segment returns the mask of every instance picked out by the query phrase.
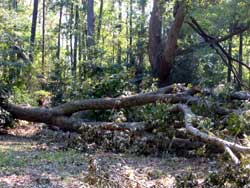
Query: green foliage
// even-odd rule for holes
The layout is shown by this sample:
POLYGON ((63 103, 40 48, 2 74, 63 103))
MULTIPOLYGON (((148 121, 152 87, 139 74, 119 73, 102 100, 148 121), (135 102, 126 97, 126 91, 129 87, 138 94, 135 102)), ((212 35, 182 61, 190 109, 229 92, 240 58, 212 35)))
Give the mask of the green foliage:
POLYGON ((190 171, 184 174, 178 175, 174 178, 176 178, 176 184, 175 186, 179 188, 187 188, 194 187, 198 186, 197 178, 195 174, 190 170, 190 171))
POLYGON ((15 87, 15 85, 12 89, 12 97, 11 95, 10 100, 17 104, 25 104, 36 105, 35 101, 32 95, 32 94, 27 92, 26 88, 15 87))
POLYGON ((232 113, 228 116, 224 125, 225 129, 229 131, 230 134, 235 136, 240 134, 242 135, 244 133, 249 133, 250 124, 249 121, 249 112, 247 111, 242 114, 232 113))
MULTIPOLYGON (((24 63, 11 47, 19 46, 25 54, 29 56, 30 44, 30 33, 31 21, 30 16, 32 12, 33 6, 25 1, 19 1, 16 9, 12 7, 11 1, 1 2, 0 11, 0 76, 4 82, 14 87, 17 94, 26 89, 32 92, 42 89, 53 93, 53 105, 74 99, 101 97, 114 97, 135 91, 150 90, 153 82, 150 73, 150 64, 147 55, 148 27, 152 1, 145 0, 135 1, 127 1, 121 1, 122 15, 120 19, 119 4, 114 1, 104 2, 102 20, 97 16, 96 25, 102 22, 99 41, 96 38, 97 32, 95 32, 95 45, 91 47, 86 47, 87 3, 80 3, 76 1, 63 2, 57 1, 48 1, 46 14, 45 51, 45 72, 41 80, 42 67, 41 63, 42 55, 41 51, 42 33, 37 29, 33 65, 29 66, 24 63), (60 6, 63 5, 63 11, 70 13, 71 2, 73 6, 72 19, 71 14, 62 19, 61 34, 60 59, 57 58, 57 45, 59 26, 59 14, 60 6), (72 77, 72 55, 70 38, 78 36, 78 46, 76 67, 77 77, 72 77), (135 78, 135 68, 141 52, 143 69, 138 82, 135 78), (79 5, 79 20, 78 29, 74 29, 75 15, 75 5, 79 5)), ((220 57, 208 46, 198 48, 193 46, 203 42, 188 25, 184 23, 178 42, 178 49, 193 49, 192 51, 177 57, 172 69, 171 82, 193 83, 211 87, 224 81, 226 77, 226 67, 222 62, 220 57)), ((218 38, 228 34, 229 24, 244 25, 249 23, 249 2, 245 0, 233 1, 201 1, 194 2, 187 0, 188 8, 187 22, 189 14, 197 19, 206 32, 218 38), (240 12, 234 11, 239 8, 240 12)), ((176 1, 166 3, 162 1, 162 7, 164 7, 163 26, 162 36, 165 37, 174 18, 172 12, 176 1)), ((244 39, 243 60, 247 59, 248 49, 248 33, 244 33, 244 39)), ((233 40, 233 57, 237 58, 239 41, 236 35, 233 40)), ((99 13, 100 5, 98 0, 95 4, 95 14, 99 13)), ((29 98, 18 95, 16 100, 22 102, 29 98)), ((249 73, 243 69, 243 80, 248 79, 249 73)), ((37 28, 41 28, 42 20, 37 21, 37 28)), ((222 47, 227 48, 228 43, 224 42, 222 47)))
POLYGON ((90 91, 90 95, 95 98, 98 98, 106 96, 111 97, 115 97, 119 96, 123 94, 127 95, 126 90, 130 88, 128 87, 133 87, 129 82, 129 78, 127 73, 122 72, 120 73, 106 76, 102 78, 101 78, 99 83, 94 83, 93 89, 94 90, 90 91))
POLYGON ((170 107, 168 104, 160 103, 161 102, 155 104, 151 104, 132 109, 126 110, 126 113, 125 113, 128 120, 129 121, 145 121, 151 124, 157 125, 162 126, 160 125, 165 125, 166 121, 167 118, 168 120, 169 108, 170 107))
POLYGON ((14 120, 11 114, 0 107, 0 128, 2 127, 6 128, 7 127, 13 127, 14 123, 14 120))
POLYGON ((203 118, 198 120, 200 121, 195 123, 198 123, 198 129, 199 127, 202 131, 202 129, 206 131, 210 131, 214 129, 214 124, 210 118, 206 117, 203 118))
POLYGON ((228 163, 224 163, 222 167, 221 167, 219 171, 212 171, 208 176, 205 182, 205 187, 213 187, 217 188, 222 187, 244 187, 244 186, 249 184, 250 182, 250 170, 249 168, 242 165, 243 166, 236 166, 228 163))

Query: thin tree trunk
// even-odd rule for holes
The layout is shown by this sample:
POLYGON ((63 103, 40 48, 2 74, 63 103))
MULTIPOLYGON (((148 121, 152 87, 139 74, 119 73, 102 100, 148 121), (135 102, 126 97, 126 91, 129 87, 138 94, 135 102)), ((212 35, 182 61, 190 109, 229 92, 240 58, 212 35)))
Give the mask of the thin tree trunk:
POLYGON ((141 81, 141 79, 143 71, 143 67, 144 53, 144 43, 142 39, 146 37, 145 34, 145 26, 144 28, 145 22, 145 9, 146 3, 142 2, 141 1, 140 6, 141 12, 140 21, 139 25, 140 29, 138 33, 137 48, 137 59, 135 69, 136 67, 135 76, 136 80, 138 80, 137 83, 139 84, 141 81))
POLYGON ((29 58, 32 63, 34 59, 34 56, 33 58, 35 42, 36 30, 37 19, 38 9, 38 0, 34 0, 33 10, 32 19, 31 33, 30 42, 30 47, 29 58))
POLYGON ((133 65, 134 63, 133 46, 133 0, 130 0, 130 9, 129 24, 129 59, 130 65, 133 65))
MULTIPOLYGON (((232 78, 231 76, 232 68, 232 63, 231 59, 228 59, 228 70, 227 81, 230 82, 231 82, 232 78)), ((230 37, 229 40, 228 52, 229 56, 233 57, 232 56, 232 47, 233 37, 230 37)), ((229 34, 231 34, 233 29, 232 26, 233 25, 230 25, 229 32, 229 34)))
POLYGON ((122 29, 122 23, 121 25, 122 19, 122 1, 120 0, 118 1, 119 7, 119 13, 118 17, 119 21, 118 30, 118 42, 117 49, 118 47, 117 54, 117 64, 121 64, 121 55, 122 51, 121 46, 121 41, 120 37, 122 29))
POLYGON ((42 30, 42 75, 46 74, 45 73, 45 0, 43 0, 43 9, 42 7, 43 11, 43 15, 42 30))
POLYGON ((16 10, 17 10, 17 0, 12 0, 12 8, 16 10))
POLYGON ((88 0, 88 4, 87 19, 87 46, 88 48, 92 48, 94 45, 94 36, 95 24, 94 7, 94 0, 88 0))
POLYGON ((74 41, 74 57, 72 69, 74 81, 76 81, 76 74, 77 58, 77 50, 78 46, 77 48, 78 42, 78 32, 79 16, 79 8, 77 4, 75 7, 75 26, 74 41))
MULTIPOLYGON (((239 36, 239 61, 242 62, 243 60, 243 36, 242 32, 239 36)), ((239 64, 239 73, 238 77, 240 81, 241 83, 242 81, 242 64, 239 64)), ((239 82, 238 85, 238 89, 241 89, 241 86, 239 82)))
POLYGON ((74 62, 73 53, 73 36, 72 32, 73 28, 73 23, 74 15, 73 10, 74 12, 73 8, 74 10, 73 5, 73 3, 71 3, 70 14, 69 24, 70 40, 70 57, 71 65, 72 75, 74 78, 73 66, 74 62))
POLYGON ((129 18, 129 4, 127 4, 126 9, 126 47, 127 45, 126 54, 126 64, 129 65, 129 53, 130 55, 129 50, 129 24, 128 26, 129 18))
POLYGON ((103 0, 100 0, 100 4, 99 15, 98 19, 99 21, 98 20, 97 34, 97 42, 99 42, 101 33, 102 20, 103 18, 102 19, 103 15, 103 0))
POLYGON ((61 41, 61 32, 62 18, 63 7, 63 3, 61 1, 60 7, 59 22, 58 36, 57 47, 57 51, 56 56, 58 60, 60 59, 60 55, 61 41))

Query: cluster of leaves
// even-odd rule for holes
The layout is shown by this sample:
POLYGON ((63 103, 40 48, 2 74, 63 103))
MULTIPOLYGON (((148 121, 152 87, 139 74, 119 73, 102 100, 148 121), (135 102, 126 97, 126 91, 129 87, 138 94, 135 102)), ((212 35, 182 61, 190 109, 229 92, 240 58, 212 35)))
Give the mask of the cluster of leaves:
POLYGON ((191 172, 193 171, 190 171, 186 173, 181 175, 178 175, 175 177, 176 181, 176 187, 181 188, 197 187, 198 185, 197 178, 195 174, 193 173, 191 172))
POLYGON ((125 110, 125 112, 126 116, 129 121, 143 121, 153 124, 161 126, 161 125, 165 125, 166 121, 169 117, 168 115, 169 113, 169 106, 170 105, 158 102, 154 104, 151 104, 139 107, 140 108, 135 108, 127 110, 125 110))
POLYGON ((249 168, 242 165, 243 166, 236 166, 232 164, 228 163, 224 163, 222 167, 217 171, 212 171, 208 176, 206 179, 205 183, 206 187, 243 187, 249 185, 250 181, 250 170, 249 168))
POLYGON ((14 120, 10 113, 1 108, 0 109, 0 128, 3 127, 12 127, 13 125, 14 120))

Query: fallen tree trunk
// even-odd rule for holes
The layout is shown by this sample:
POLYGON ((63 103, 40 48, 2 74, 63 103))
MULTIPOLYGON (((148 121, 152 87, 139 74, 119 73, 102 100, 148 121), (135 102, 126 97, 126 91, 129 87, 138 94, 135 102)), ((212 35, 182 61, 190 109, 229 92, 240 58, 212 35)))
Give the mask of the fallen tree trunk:
POLYGON ((250 100, 250 94, 246 92, 242 91, 238 91, 240 92, 236 92, 231 95, 232 100, 233 99, 240 100, 250 100))
POLYGON ((133 96, 128 97, 114 98, 88 99, 79 101, 69 102, 58 106, 53 108, 31 107, 12 104, 7 102, 2 102, 1 107, 12 114, 15 118, 30 121, 37 122, 41 122, 49 124, 53 124, 58 125, 58 123, 63 123, 70 124, 76 120, 72 119, 65 118, 76 112, 86 110, 94 110, 115 109, 126 108, 145 105, 147 104, 159 102, 168 103, 188 102, 190 103, 200 101, 197 97, 192 96, 181 93, 177 94, 141 94, 133 96))
POLYGON ((159 102, 171 104, 177 104, 175 110, 181 111, 184 115, 184 121, 186 130, 189 134, 203 142, 216 145, 225 150, 231 157, 236 164, 240 162, 231 150, 246 153, 250 153, 250 147, 242 146, 236 143, 230 142, 203 132, 193 126, 192 121, 196 116, 187 105, 192 104, 199 104, 203 102, 208 110, 212 110, 221 115, 226 115, 236 111, 234 110, 226 109, 215 106, 207 101, 195 95, 197 93, 201 90, 193 88, 189 89, 181 85, 172 85, 158 90, 158 92, 154 92, 126 97, 115 98, 111 98, 89 99, 65 103, 56 107, 50 108, 41 108, 17 105, 9 103, 4 99, 0 97, 0 107, 12 114, 14 118, 24 120, 35 122, 42 122, 47 124, 56 126, 65 131, 74 131, 80 133, 86 132, 90 129, 94 129, 114 131, 122 131, 135 133, 136 132, 142 135, 148 130, 152 131, 155 126, 141 122, 128 123, 100 122, 85 122, 79 118, 75 118, 72 114, 80 111, 89 110, 119 109, 145 105, 147 104, 159 102))

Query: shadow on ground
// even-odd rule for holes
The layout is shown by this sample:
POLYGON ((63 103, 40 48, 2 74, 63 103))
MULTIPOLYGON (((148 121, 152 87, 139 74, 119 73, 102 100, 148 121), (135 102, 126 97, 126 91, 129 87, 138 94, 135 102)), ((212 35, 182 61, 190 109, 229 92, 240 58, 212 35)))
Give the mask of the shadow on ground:
POLYGON ((69 188, 92 187, 146 187, 150 188, 157 187, 157 188, 164 187, 175 187, 175 177, 179 174, 190 172, 195 173, 201 183, 211 167, 212 161, 202 158, 192 158, 176 157, 170 154, 162 158, 128 155, 130 154, 118 154, 101 151, 97 151, 91 154, 67 148, 65 137, 59 138, 55 136, 54 131, 49 130, 38 124, 29 128, 26 126, 21 126, 18 128, 9 130, 10 135, 0 135, 0 187, 5 188, 37 188, 41 187, 48 188, 69 188))

